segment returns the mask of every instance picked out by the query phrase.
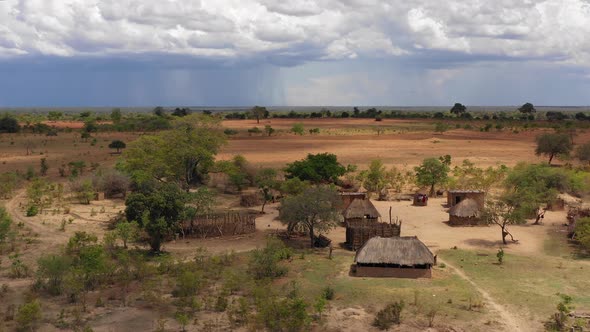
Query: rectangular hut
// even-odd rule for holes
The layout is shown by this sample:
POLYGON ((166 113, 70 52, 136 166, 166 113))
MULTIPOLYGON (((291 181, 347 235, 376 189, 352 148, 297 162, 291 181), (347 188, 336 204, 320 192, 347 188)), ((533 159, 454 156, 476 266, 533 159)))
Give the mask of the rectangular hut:
POLYGON ((466 199, 471 199, 475 201, 478 205, 480 210, 484 208, 485 200, 485 191, 481 190, 449 190, 447 193, 447 204, 449 208, 454 206, 458 204, 462 201, 466 199))
POLYGON ((416 237, 395 237, 389 238, 373 237, 364 244, 357 252, 354 260, 355 264, 352 268, 353 275, 359 277, 384 277, 407 278, 431 278, 432 275, 431 270, 432 266, 436 264, 436 258, 424 243, 423 243, 416 237))
POLYGON ((340 195, 342 199, 343 203, 343 208, 346 210, 353 201, 358 199, 363 200, 367 199, 367 193, 365 192, 341 192, 340 195))

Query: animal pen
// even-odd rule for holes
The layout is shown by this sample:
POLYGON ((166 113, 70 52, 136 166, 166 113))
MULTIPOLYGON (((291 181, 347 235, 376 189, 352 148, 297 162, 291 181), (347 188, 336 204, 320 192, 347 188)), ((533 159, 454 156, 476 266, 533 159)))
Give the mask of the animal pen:
POLYGON ((257 213, 240 211, 231 211, 224 213, 217 213, 198 216, 192 220, 184 221, 182 227, 182 236, 201 238, 232 236, 253 233, 256 229, 255 218, 256 220, 257 213))

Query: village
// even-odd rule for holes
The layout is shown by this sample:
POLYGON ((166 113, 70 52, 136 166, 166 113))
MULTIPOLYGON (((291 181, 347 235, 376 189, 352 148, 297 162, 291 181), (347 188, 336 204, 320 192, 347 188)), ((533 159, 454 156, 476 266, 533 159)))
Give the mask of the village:
MULTIPOLYGON (((547 129, 530 130, 506 140, 503 132, 476 134, 462 128, 425 138, 420 151, 415 138, 425 136, 425 126, 394 120, 380 121, 382 126, 406 126, 414 131, 352 135, 346 131, 372 125, 371 120, 343 121, 337 133, 301 135, 288 125, 289 120, 262 119, 263 124, 277 128, 271 135, 246 132, 258 120, 221 121, 215 116, 198 114, 168 118, 173 128, 140 135, 121 134, 105 129, 87 132, 88 124, 75 131, 47 122, 58 137, 35 133, 2 134, 3 165, 18 170, 28 160, 39 163, 34 151, 43 146, 41 169, 28 179, 17 171, 3 173, 4 222, 9 221, 2 245, 1 280, 4 300, 0 305, 6 328, 50 330, 62 329, 104 331, 127 329, 154 330, 326 330, 333 331, 376 330, 413 331, 531 331, 573 328, 584 332, 590 300, 585 292, 587 257, 580 245, 589 211, 585 203, 587 174, 582 166, 551 166, 545 162, 554 153, 537 150, 544 135, 562 135, 547 129), (205 172, 197 166, 187 179, 184 164, 171 161, 193 154, 191 147, 213 143, 193 157, 216 159, 205 172), (277 155, 269 165, 267 157, 256 153, 276 144, 306 144, 316 142, 292 155, 277 155), (411 167, 384 164, 390 157, 374 159, 385 151, 391 156, 389 144, 398 147, 401 159, 417 153, 411 167), (357 149, 353 159, 322 151, 343 151, 360 140, 364 144, 384 143, 381 152, 357 149), (479 134, 505 149, 485 151, 470 145, 479 134), (60 149, 73 144, 79 155, 62 154, 60 149), (480 164, 450 155, 451 149, 460 157, 464 153, 480 164), (516 155, 538 161, 534 164, 511 158, 516 155), (128 144, 109 144, 121 136, 128 144), (87 157, 86 166, 75 160, 87 157), (244 156, 232 153, 237 148, 244 156)), ((335 121, 307 120, 302 123, 329 131, 335 121)), ((582 147, 587 135, 582 128, 575 140, 582 147)))

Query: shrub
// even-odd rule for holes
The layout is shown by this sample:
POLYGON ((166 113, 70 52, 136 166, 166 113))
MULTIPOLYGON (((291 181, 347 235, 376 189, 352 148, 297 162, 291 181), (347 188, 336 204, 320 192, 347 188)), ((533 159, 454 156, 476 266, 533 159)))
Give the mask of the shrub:
POLYGON ((390 328, 394 324, 401 324, 401 313, 404 308, 405 304, 404 304, 403 300, 392 303, 388 305, 383 309, 378 312, 373 323, 374 326, 382 330, 386 330, 390 328))
POLYGON ((34 300, 31 302, 25 303, 19 307, 16 316, 16 321, 18 325, 18 331, 30 331, 35 330, 40 321, 42 317, 40 304, 38 300, 34 300))
POLYGON ((229 129, 229 128, 224 130, 224 134, 228 136, 232 136, 238 134, 238 131, 233 129, 229 129))
POLYGON ((322 297, 327 300, 332 300, 334 299, 335 291, 332 287, 328 286, 324 288, 322 292, 322 297))
POLYGON ((285 275, 288 270, 287 268, 278 264, 281 260, 290 258, 292 255, 292 250, 285 246, 283 242, 278 239, 270 237, 267 241, 265 248, 253 250, 249 264, 248 271, 255 279, 264 279, 268 278, 273 279, 285 275))
POLYGON ((32 217, 37 215, 38 214, 38 210, 37 206, 32 205, 27 208, 26 215, 28 217, 32 217))

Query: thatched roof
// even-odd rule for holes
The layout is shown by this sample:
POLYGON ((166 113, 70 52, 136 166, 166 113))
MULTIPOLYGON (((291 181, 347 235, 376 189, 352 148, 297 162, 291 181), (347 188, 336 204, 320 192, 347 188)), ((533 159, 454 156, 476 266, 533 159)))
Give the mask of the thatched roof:
POLYGON ((484 190, 480 190, 462 189, 451 189, 453 190, 448 190, 448 193, 455 194, 467 194, 471 193, 480 194, 485 194, 485 192, 484 190))
POLYGON ((395 264, 404 266, 425 265, 434 265, 434 257, 431 251, 415 236, 413 237, 393 237, 389 238, 375 237, 368 240, 357 252, 355 258, 355 263, 366 264, 395 264))
POLYGON ((459 203, 451 208, 450 207, 449 213, 451 216, 468 218, 471 217, 478 217, 480 213, 478 204, 475 200, 471 199, 464 199, 459 203))
POLYGON ((368 215, 371 218, 377 218, 381 217, 381 216, 376 208, 371 202, 370 200, 366 199, 354 199, 344 211, 343 215, 345 219, 354 218, 363 218, 368 215))

